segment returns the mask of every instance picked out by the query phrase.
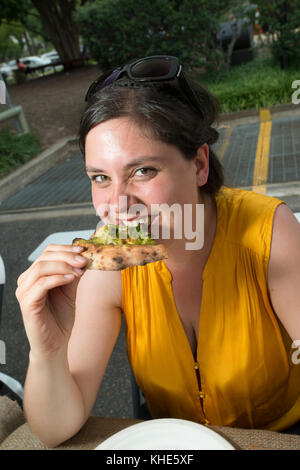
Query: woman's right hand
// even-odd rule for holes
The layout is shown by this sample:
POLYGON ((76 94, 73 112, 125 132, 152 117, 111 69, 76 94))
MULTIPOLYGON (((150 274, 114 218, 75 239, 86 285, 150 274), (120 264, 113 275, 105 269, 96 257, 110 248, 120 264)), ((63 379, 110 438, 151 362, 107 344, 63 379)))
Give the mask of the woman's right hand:
POLYGON ((84 248, 67 245, 49 245, 45 250, 25 272, 20 275, 16 292, 16 296, 20 305, 26 332, 31 348, 31 355, 44 356, 51 356, 62 350, 66 351, 74 322, 75 312, 75 301, 77 286, 88 260, 79 254, 84 248))

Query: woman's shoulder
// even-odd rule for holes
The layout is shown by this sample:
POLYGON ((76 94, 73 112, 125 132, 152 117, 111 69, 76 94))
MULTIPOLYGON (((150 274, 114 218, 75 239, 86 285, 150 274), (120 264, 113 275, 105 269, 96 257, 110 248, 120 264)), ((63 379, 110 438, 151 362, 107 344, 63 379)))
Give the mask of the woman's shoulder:
POLYGON ((219 220, 227 240, 236 243, 260 253, 265 253, 271 241, 274 214, 278 206, 285 202, 277 198, 240 188, 232 188, 223 186, 216 198, 217 203, 219 220))
POLYGON ((242 210, 248 213, 253 212, 261 213, 262 210, 278 205, 278 203, 282 203, 283 201, 277 198, 251 190, 240 188, 236 188, 228 186, 222 186, 218 193, 216 198, 226 203, 230 209, 231 212, 234 211, 242 210))

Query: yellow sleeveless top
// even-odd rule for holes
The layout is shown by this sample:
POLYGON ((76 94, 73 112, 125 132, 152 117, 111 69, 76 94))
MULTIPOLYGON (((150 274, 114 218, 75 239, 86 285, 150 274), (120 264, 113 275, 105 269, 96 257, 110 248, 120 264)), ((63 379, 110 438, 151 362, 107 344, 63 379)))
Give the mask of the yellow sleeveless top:
POLYGON ((172 276, 163 261, 129 268, 122 271, 122 308, 125 320, 128 358, 137 382, 146 399, 148 408, 153 418, 171 417, 185 419, 205 424, 276 430, 282 430, 292 425, 300 419, 300 365, 295 365, 291 359, 294 349, 291 349, 292 341, 272 309, 267 288, 267 272, 272 232, 273 216, 278 205, 282 203, 279 199, 240 189, 234 189, 223 186, 216 197, 217 213, 217 228, 214 243, 203 273, 203 286, 196 363, 176 308, 172 288, 172 276))

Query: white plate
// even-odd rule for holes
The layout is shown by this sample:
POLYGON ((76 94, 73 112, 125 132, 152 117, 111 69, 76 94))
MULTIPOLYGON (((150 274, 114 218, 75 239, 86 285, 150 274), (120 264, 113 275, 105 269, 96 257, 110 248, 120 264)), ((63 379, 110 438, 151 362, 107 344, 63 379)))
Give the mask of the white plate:
POLYGON ((122 430, 107 439, 97 446, 95 450, 234 450, 234 448, 230 443, 217 433, 205 426, 190 421, 170 418, 165 418, 161 419, 154 419, 133 425, 122 430))

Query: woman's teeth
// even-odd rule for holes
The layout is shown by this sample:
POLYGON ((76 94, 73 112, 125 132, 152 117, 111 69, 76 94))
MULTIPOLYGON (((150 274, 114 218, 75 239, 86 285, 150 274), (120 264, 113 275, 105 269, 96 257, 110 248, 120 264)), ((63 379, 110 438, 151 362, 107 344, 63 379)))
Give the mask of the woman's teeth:
POLYGON ((124 225, 129 226, 137 226, 139 224, 144 224, 148 222, 147 219, 136 219, 132 221, 128 221, 124 220, 122 221, 124 225))

